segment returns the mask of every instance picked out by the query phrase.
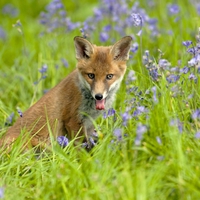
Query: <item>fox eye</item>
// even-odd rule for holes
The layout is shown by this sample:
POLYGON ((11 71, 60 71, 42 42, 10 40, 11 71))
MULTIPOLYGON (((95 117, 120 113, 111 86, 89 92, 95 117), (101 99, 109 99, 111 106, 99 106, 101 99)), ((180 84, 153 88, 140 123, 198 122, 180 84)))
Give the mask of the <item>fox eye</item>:
POLYGON ((88 73, 88 77, 91 79, 94 79, 95 78, 95 74, 91 73, 88 73))
POLYGON ((107 76, 106 74, 106 79, 111 80, 112 79, 114 75, 112 74, 108 74, 107 76))

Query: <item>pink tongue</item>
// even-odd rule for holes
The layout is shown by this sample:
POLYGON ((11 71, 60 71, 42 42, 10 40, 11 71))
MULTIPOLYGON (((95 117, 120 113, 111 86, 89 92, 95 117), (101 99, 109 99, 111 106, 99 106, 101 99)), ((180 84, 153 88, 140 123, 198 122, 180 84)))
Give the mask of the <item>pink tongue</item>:
POLYGON ((104 110, 105 108, 105 99, 101 99, 103 100, 96 100, 96 109, 99 110, 104 110))

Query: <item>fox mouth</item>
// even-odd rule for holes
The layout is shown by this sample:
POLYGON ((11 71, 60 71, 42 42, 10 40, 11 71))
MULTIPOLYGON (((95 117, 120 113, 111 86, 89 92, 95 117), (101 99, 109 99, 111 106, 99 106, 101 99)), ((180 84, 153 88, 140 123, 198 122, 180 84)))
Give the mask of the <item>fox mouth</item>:
POLYGON ((103 100, 95 100, 96 111, 97 110, 104 110, 105 109, 105 105, 106 99, 101 99, 103 100))

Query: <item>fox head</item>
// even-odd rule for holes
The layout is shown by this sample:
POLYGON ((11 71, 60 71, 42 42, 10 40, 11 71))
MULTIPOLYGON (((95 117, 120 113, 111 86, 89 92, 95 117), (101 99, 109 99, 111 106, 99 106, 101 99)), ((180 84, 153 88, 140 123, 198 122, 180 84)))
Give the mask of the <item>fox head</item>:
POLYGON ((126 69, 126 62, 129 57, 129 53, 131 45, 132 38, 129 36, 124 37, 112 46, 97 46, 91 43, 87 40, 78 36, 74 38, 76 55, 76 59, 78 60, 77 67, 81 84, 89 90, 91 94, 95 101, 96 109, 101 110, 105 109, 105 104, 106 100, 110 93, 115 93, 119 87, 125 73, 126 69))

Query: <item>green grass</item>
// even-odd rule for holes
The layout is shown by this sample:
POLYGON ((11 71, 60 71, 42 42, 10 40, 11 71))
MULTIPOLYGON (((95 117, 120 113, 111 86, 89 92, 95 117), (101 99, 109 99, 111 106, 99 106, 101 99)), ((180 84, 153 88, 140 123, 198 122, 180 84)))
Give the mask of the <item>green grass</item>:
MULTIPOLYGON (((176 16, 167 15, 167 5, 169 1, 155 1, 155 4, 150 10, 146 0, 142 0, 139 6, 145 9, 148 15, 158 19, 159 36, 151 38, 151 31, 144 26, 142 36, 136 36, 138 29, 133 27, 126 30, 127 34, 135 35, 135 40, 139 45, 139 49, 128 62, 127 75, 131 69, 135 71, 136 80, 126 85, 126 77, 117 95, 115 104, 116 120, 112 116, 105 119, 101 117, 96 121, 101 131, 99 142, 90 152, 74 148, 71 144, 64 149, 59 148, 58 144, 53 145, 49 151, 44 153, 37 159, 32 149, 22 154, 20 140, 16 141, 13 150, 9 153, 0 150, 0 188, 4 188, 4 199, 9 200, 35 199, 40 200, 61 199, 123 199, 152 200, 157 199, 162 200, 166 199, 195 200, 200 198, 200 184, 199 180, 200 172, 200 141, 194 136, 200 127, 199 120, 193 120, 191 116, 194 110, 199 108, 199 79, 196 83, 188 79, 189 73, 181 76, 179 82, 168 84, 166 80, 168 72, 164 72, 158 81, 153 81, 149 75, 142 61, 142 56, 145 50, 149 50, 153 63, 158 63, 160 54, 158 48, 164 53, 162 57, 168 60, 172 66, 184 67, 191 58, 182 44, 183 41, 190 40, 195 44, 195 37, 198 33, 199 17, 195 9, 189 1, 177 1, 180 8, 179 19, 176 23, 176 16), (144 106, 148 111, 136 117, 132 117, 124 127, 122 116, 128 106, 132 109, 129 114, 133 114, 137 106, 144 106), (135 145, 137 128, 140 123, 148 128, 144 134, 140 145, 135 145), (112 132, 119 127, 124 135, 122 141, 118 141, 112 132), (181 133, 176 124, 170 125, 171 119, 179 119, 183 129, 181 133), (154 85, 157 90, 157 103, 153 101, 153 94, 151 90, 154 85), (180 88, 174 97, 171 89, 174 85, 180 88), (134 86, 139 88, 134 92, 128 93, 127 90, 134 86), (157 137, 161 138, 161 143, 157 142, 157 137), (188 98, 189 94, 193 94, 193 98, 188 98), (174 34, 167 34, 170 30, 174 34)), ((1 25, 6 31, 7 37, 5 41, 0 39, 0 135, 4 134, 8 127, 4 125, 10 113, 15 112, 14 122, 18 117, 17 108, 25 111, 43 95, 43 91, 53 87, 75 68, 76 63, 73 40, 74 36, 80 35, 79 28, 66 34, 56 32, 40 36, 41 32, 46 29, 39 24, 39 15, 49 1, 27 1, 19 3, 13 0, 12 4, 19 9, 20 13, 16 18, 0 13, 1 25), (34 85, 41 77, 39 70, 44 64, 48 64, 47 78, 34 85), (62 65, 61 58, 65 58, 69 64, 68 69, 62 65), (22 27, 13 27, 18 19, 22 22, 22 27), (20 28, 21 33, 16 29, 20 28)), ((96 1, 91 4, 89 0, 81 4, 74 1, 65 4, 68 16, 74 21, 83 22, 87 17, 92 15, 92 8, 99 5, 96 1)), ((93 43, 101 44, 98 38, 100 27, 108 22, 103 21, 90 39, 93 43)), ((0 10, 5 5, 7 1, 0 1, 0 10)), ((113 35, 119 40, 120 36, 113 31, 113 35)), ((105 44, 111 44, 110 40, 105 44)), ((200 75, 196 74, 198 80, 200 75)))

